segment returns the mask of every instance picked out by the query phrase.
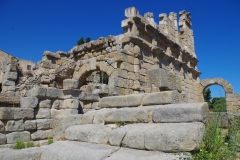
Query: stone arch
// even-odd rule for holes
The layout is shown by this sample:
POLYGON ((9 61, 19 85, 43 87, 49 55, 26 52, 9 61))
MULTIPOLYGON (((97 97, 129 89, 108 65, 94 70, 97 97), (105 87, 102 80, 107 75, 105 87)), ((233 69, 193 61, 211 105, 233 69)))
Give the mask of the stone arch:
POLYGON ((218 85, 222 86, 225 92, 227 106, 227 110, 230 110, 231 105, 228 104, 231 104, 231 100, 230 100, 227 98, 234 94, 234 92, 231 84, 227 81, 221 78, 212 78, 210 79, 205 79, 200 82, 200 88, 199 92, 202 97, 202 101, 204 101, 203 94, 204 90, 208 87, 212 85, 218 85))
POLYGON ((85 82, 86 77, 88 77, 92 72, 97 71, 97 70, 102 71, 106 73, 109 78, 114 69, 112 66, 107 64, 107 62, 103 61, 99 62, 98 61, 95 65, 88 63, 83 64, 79 69, 74 71, 73 75, 73 79, 78 80, 79 84, 79 88, 84 80, 85 82))

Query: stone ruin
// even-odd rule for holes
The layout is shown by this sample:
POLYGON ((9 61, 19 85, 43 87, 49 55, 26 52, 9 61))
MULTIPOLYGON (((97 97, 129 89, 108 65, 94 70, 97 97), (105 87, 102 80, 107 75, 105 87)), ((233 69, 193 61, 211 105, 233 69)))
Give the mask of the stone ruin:
MULTIPOLYGON (((183 11, 179 12, 179 27, 177 20, 177 14, 172 12, 168 15, 159 13, 160 23, 155 23, 153 13, 148 12, 141 16, 136 8, 130 7, 125 10, 125 19, 121 24, 124 33, 116 36, 101 37, 94 41, 80 45, 74 46, 68 53, 60 51, 53 53, 45 50, 42 59, 32 71, 22 72, 18 69, 18 60, 13 57, 5 59, 2 70, 2 90, 0 96, 0 148, 8 147, 12 148, 17 140, 34 141, 34 146, 47 144, 48 137, 53 137, 56 142, 54 148, 63 151, 72 146, 73 152, 75 147, 83 147, 79 144, 69 143, 73 141, 89 142, 84 144, 87 154, 87 147, 94 145, 88 143, 107 144, 114 146, 106 149, 110 152, 98 154, 101 158, 109 154, 114 157, 118 152, 120 146, 124 153, 127 149, 123 147, 144 150, 150 150, 148 154, 152 151, 169 152, 191 152, 197 150, 203 134, 208 115, 208 106, 203 101, 203 92, 206 87, 212 84, 218 84, 223 86, 226 92, 228 110, 235 110, 240 108, 240 94, 234 94, 231 85, 226 81, 220 78, 199 81, 200 73, 197 67, 198 60, 194 48, 194 41, 190 13, 183 11)), ((54 159, 55 150, 50 147, 46 150, 39 150, 41 159, 54 159)), ((68 155, 60 154, 57 159, 64 159, 68 155)), ((10 154, 0 150, 3 155, 9 158, 10 154)))

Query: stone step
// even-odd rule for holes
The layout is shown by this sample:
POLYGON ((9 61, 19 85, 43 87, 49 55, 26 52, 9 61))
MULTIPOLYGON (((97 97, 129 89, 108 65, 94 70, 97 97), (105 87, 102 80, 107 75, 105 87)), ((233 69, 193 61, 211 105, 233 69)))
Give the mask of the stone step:
POLYGON ((186 98, 185 95, 180 93, 176 90, 172 91, 166 91, 153 93, 139 94, 126 95, 122 96, 118 96, 104 97, 100 99, 99 103, 99 107, 102 108, 116 108, 133 107, 137 107, 141 105, 144 106, 153 105, 170 104, 174 104, 179 103, 186 102, 186 98))
POLYGON ((207 119, 209 114, 208 105, 207 103, 188 103, 184 104, 171 104, 165 105, 145 106, 130 108, 118 108, 120 109, 113 108, 103 109, 91 111, 86 112, 88 113, 83 114, 82 120, 82 124, 106 124, 118 122, 127 122, 146 123, 150 122, 159 123, 171 123, 194 122, 201 122, 205 123, 207 119))
POLYGON ((111 127, 108 125, 101 125, 89 124, 72 126, 66 129, 65 133, 67 140, 87 142, 101 144, 109 144, 115 146, 120 146, 137 149, 167 152, 185 152, 194 151, 198 149, 200 141, 201 141, 205 130, 204 124, 199 122, 192 123, 147 123, 127 124, 127 125, 115 128, 111 127))
POLYGON ((133 149, 123 148, 106 145, 98 144, 94 144, 82 142, 64 141, 60 141, 50 145, 43 151, 41 156, 41 160, 95 160, 120 160, 118 159, 125 160, 146 160, 144 159, 151 160, 178 160, 180 156, 170 153, 166 153, 150 151, 135 150, 133 149))

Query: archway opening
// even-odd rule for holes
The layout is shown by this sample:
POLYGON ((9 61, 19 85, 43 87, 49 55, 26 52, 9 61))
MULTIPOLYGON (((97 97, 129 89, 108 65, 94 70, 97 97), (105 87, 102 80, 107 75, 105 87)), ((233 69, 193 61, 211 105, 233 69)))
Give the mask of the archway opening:
POLYGON ((215 84, 217 85, 211 85, 205 88, 203 92, 204 101, 208 103, 210 111, 215 112, 225 112, 227 111, 226 102, 226 94, 224 88, 222 86, 215 84))

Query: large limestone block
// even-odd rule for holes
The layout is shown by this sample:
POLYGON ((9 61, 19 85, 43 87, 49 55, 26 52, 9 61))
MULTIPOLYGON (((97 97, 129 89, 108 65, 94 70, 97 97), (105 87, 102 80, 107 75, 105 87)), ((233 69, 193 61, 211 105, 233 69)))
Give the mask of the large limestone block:
POLYGON ((7 122, 5 129, 7 131, 23 131, 24 129, 24 125, 23 120, 16 121, 12 120, 11 120, 7 122))
POLYGON ((29 148, 18 150, 13 149, 9 148, 0 149, 0 159, 3 160, 40 160, 42 152, 46 149, 43 147, 31 147, 33 148, 29 148))
POLYGON ((30 132, 26 131, 22 131, 24 132, 13 132, 6 135, 7 139, 7 143, 9 144, 14 143, 16 143, 17 140, 21 140, 25 142, 29 142, 30 140, 30 132))
POLYGON ((62 90, 63 92, 64 97, 62 98, 67 99, 75 98, 73 99, 79 99, 79 95, 80 95, 82 91, 78 89, 64 89, 62 90))
POLYGON ((177 155, 172 153, 167 153, 151 151, 146 151, 133 149, 125 148, 121 148, 121 149, 114 153, 110 156, 105 159, 108 160, 177 160, 181 157, 177 155))
POLYGON ((63 115, 66 116, 70 115, 74 115, 78 114, 78 110, 76 109, 63 109, 59 110, 55 109, 51 109, 51 118, 54 118, 59 115, 63 115))
POLYGON ((65 131, 68 127, 81 124, 82 122, 82 116, 84 116, 79 114, 73 115, 67 114, 64 114, 56 116, 53 120, 52 127, 53 128, 54 140, 58 140, 64 138, 65 138, 65 131))
POLYGON ((166 104, 170 104, 181 103, 182 99, 182 97, 180 96, 182 96, 179 92, 175 90, 176 91, 166 91, 162 92, 152 93, 145 94, 144 98, 143 96, 142 104, 143 106, 152 105, 166 104))
POLYGON ((20 100, 20 104, 22 108, 36 108, 38 103, 38 98, 36 97, 21 97, 20 100))
POLYGON ((48 139, 48 137, 53 137, 53 131, 51 130, 37 130, 37 131, 31 134, 31 140, 41 140, 48 139))
POLYGON ((64 96, 63 91, 60 89, 52 88, 48 87, 50 88, 47 88, 46 97, 51 98, 63 98, 64 96))
POLYGON ((119 146, 119 148, 122 144, 122 141, 124 137, 126 134, 126 129, 121 127, 116 129, 115 129, 110 132, 109 135, 109 144, 115 146, 119 146))
POLYGON ((50 119, 51 115, 51 110, 48 108, 39 108, 38 112, 37 110, 36 118, 41 119, 50 119))
POLYGON ((42 100, 39 104, 39 108, 51 108, 51 100, 47 99, 46 100, 42 100))
POLYGON ((58 99, 54 101, 52 107, 52 109, 61 109, 63 104, 63 100, 58 100, 58 99))
POLYGON ((66 129, 65 134, 66 132, 66 138, 69 140, 81 141, 85 142, 98 143, 107 144, 108 142, 108 136, 111 129, 103 125, 87 124, 83 125, 80 125, 72 126, 66 129))
POLYGON ((0 145, 6 144, 7 139, 5 134, 0 133, 0 145))
POLYGON ((32 89, 27 92, 29 92, 28 95, 29 96, 41 98, 43 98, 41 97, 45 98, 47 93, 47 88, 41 87, 36 86, 38 87, 33 87, 32 89))
POLYGON ((136 122, 141 123, 139 122, 146 123, 151 122, 152 120, 152 113, 153 107, 139 107, 135 108, 126 108, 114 109, 116 108, 101 110, 97 111, 94 115, 94 118, 93 123, 98 124, 110 123, 119 122, 136 122))
POLYGON ((14 112, 13 108, 4 107, 0 107, 0 120, 7 120, 14 119, 14 112))
POLYGON ((14 119, 33 119, 34 117, 34 109, 30 108, 14 108, 14 119))
POLYGON ((203 122, 205 123, 207 121, 209 114, 208 104, 204 102, 205 103, 195 103, 177 104, 173 104, 157 106, 158 107, 153 110, 153 114, 152 116, 153 122, 158 123, 171 123, 190 122, 203 122))
POLYGON ((100 98, 98 94, 95 94, 83 92, 79 95, 80 100, 85 101, 99 101, 100 98))
POLYGON ((63 81, 63 89, 77 89, 78 87, 78 81, 74 79, 66 79, 64 80, 63 81))
POLYGON ((144 133, 145 146, 147 150, 159 151, 168 152, 176 152, 193 151, 198 149, 200 141, 201 141, 205 130, 204 124, 199 122, 194 122, 196 123, 163 123, 157 126, 158 127, 148 128, 144 133))
POLYGON ((26 120, 24 124, 25 128, 25 130, 35 130, 37 128, 36 125, 36 120, 26 120))
POLYGON ((158 88, 163 89, 174 90, 179 89, 179 87, 177 87, 178 83, 176 80, 177 79, 175 75, 172 73, 168 71, 164 70, 160 68, 157 69, 149 70, 148 69, 147 73, 150 78, 151 82, 151 83, 155 85, 155 87, 160 87, 158 88))
POLYGON ((4 73, 6 74, 4 75, 6 80, 16 81, 17 79, 17 72, 6 72, 8 73, 4 73))
POLYGON ((67 141, 58 141, 46 147, 41 156, 41 160, 67 160, 65 159, 72 160, 99 160, 104 159, 120 148, 106 145, 98 144, 94 144, 81 142, 67 141))
POLYGON ((36 120, 37 128, 37 129, 41 130, 41 129, 45 130, 46 129, 50 129, 52 125, 53 120, 51 119, 38 119, 36 120))
POLYGON ((102 98, 99 102, 99 107, 102 108, 114 108, 131 107, 136 107, 141 105, 141 102, 144 96, 143 94, 138 94, 134 95, 118 96, 106 97, 102 98))
POLYGON ((12 81, 7 80, 3 81, 3 86, 15 86, 15 81, 12 81))
POLYGON ((67 99, 63 101, 62 109, 78 109, 79 105, 79 101, 76 99, 67 99))

